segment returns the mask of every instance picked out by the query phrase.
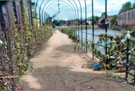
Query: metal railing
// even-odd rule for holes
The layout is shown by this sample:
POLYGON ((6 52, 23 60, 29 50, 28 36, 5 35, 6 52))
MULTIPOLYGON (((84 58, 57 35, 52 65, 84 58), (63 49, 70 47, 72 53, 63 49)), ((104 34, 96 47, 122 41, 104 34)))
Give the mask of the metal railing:
MULTIPOLYGON (((104 49, 104 55, 108 55, 109 51, 109 48, 107 42, 104 43, 104 45, 100 44, 96 44, 95 41, 95 37, 99 37, 100 35, 95 34, 94 21, 94 0, 92 0, 91 10, 92 12, 92 33, 88 33, 88 29, 87 20, 88 20, 87 16, 89 12, 87 12, 87 0, 83 0, 84 2, 85 8, 84 6, 85 10, 84 8, 85 12, 84 10, 85 18, 85 32, 83 30, 83 12, 82 5, 80 1, 81 0, 73 0, 73 2, 72 2, 69 0, 64 0, 69 2, 58 1, 60 0, 52 2, 50 1, 52 0, 43 0, 43 1, 40 6, 41 7, 43 6, 43 8, 40 8, 42 10, 39 10, 39 17, 42 24, 45 19, 45 17, 48 17, 43 13, 45 12, 50 13, 47 11, 49 11, 54 7, 52 7, 54 4, 56 8, 57 4, 58 3, 63 5, 63 7, 67 5, 69 6, 67 8, 71 9, 71 10, 78 20, 78 24, 76 25, 76 29, 77 29, 75 33, 76 33, 77 38, 82 47, 85 46, 85 52, 86 51, 87 53, 90 45, 91 45, 92 52, 91 50, 93 57, 92 56, 93 60, 96 54, 95 53, 95 49, 97 46, 105 48, 104 49), (78 1, 79 6, 78 7, 76 1, 78 1), (89 36, 92 36, 90 40, 89 41, 89 36), (85 45, 84 44, 83 42, 85 42, 85 45), (43 18, 44 15, 44 20, 43 18), (59 3, 60 2, 62 3, 59 3), (84 35, 85 34, 85 37, 84 35)), ((133 76, 131 77, 134 77, 134 84, 135 82, 135 74, 131 74, 129 69, 131 65, 129 65, 130 59, 129 61, 129 56, 132 54, 129 54, 129 45, 130 43, 128 39, 127 42, 127 59, 126 59, 127 61, 125 66, 126 70, 125 72, 126 74, 125 78, 127 79, 129 74, 133 76)), ((107 41, 108 35, 107 37, 108 28, 108 24, 107 7, 107 1, 109 0, 105 0, 105 18, 104 16, 105 22, 105 29, 104 27, 105 33, 104 31, 105 36, 103 37, 105 37, 105 41, 107 41)), ((36 13, 38 8, 38 0, 37 0, 36 5, 36 13)), ((108 58, 110 59, 105 59, 107 64, 107 62, 112 58, 108 58)), ((113 37, 109 37, 111 41, 113 40, 113 37)), ((135 70, 135 67, 132 68, 135 70)))

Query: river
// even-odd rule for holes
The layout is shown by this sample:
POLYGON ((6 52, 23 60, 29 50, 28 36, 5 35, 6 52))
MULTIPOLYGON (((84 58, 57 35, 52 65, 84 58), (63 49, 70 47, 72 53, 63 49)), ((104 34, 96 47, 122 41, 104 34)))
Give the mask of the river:
MULTIPOLYGON (((109 35, 114 36, 120 34, 120 32, 116 30, 114 30, 108 29, 107 32, 109 35)), ((94 33, 96 35, 104 34, 105 32, 105 30, 103 29, 96 29, 95 28, 94 33)), ((92 41, 92 29, 88 29, 87 35, 88 37, 88 41, 92 41)), ((86 31, 84 30, 82 30, 83 38, 84 41, 86 38, 86 31)), ((94 36, 94 42, 96 43, 99 39, 99 37, 97 36, 94 36)), ((79 32, 79 36, 81 36, 81 29, 79 32)))
MULTIPOLYGON (((116 36, 116 35, 120 34, 120 32, 116 30, 109 29, 108 28, 107 33, 112 36, 116 36)), ((92 42, 92 29, 88 29, 87 35, 88 37, 88 42, 89 44, 91 40, 92 42)), ((96 35, 104 34, 105 32, 105 30, 103 29, 96 29, 95 28, 94 33, 96 35)), ((86 38, 86 30, 82 30, 83 39, 85 42, 86 38)), ((96 44, 99 39, 99 37, 97 36, 94 36, 94 43, 96 44)), ((104 48, 100 46, 98 47, 100 51, 101 50, 104 55, 104 48)), ((80 37, 79 37, 81 41, 81 31, 80 29, 79 34, 80 37)))

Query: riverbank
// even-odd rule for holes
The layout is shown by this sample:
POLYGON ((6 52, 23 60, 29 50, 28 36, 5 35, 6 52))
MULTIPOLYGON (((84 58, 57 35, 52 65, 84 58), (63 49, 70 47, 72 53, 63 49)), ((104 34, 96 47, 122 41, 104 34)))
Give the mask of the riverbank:
MULTIPOLYGON (((59 30, 67 28, 72 28, 77 30, 79 28, 76 26, 58 26, 55 28, 59 30)), ((118 27, 119 26, 115 26, 111 28, 109 28, 107 29, 118 30, 119 31, 123 29, 118 27)), ((101 28, 97 25, 94 25, 94 29, 103 29, 105 28, 101 28)), ((93 26, 89 25, 88 24, 87 29, 92 29, 92 27, 93 26)), ((82 27, 82 30, 86 29, 86 26, 84 24, 82 27)), ((80 25, 79 30, 81 30, 81 26, 80 25)))
POLYGON ((115 25, 111 27, 111 29, 120 31, 120 32, 133 31, 135 28, 135 26, 117 26, 115 25))
MULTIPOLYGON (((77 29, 79 27, 75 26, 57 26, 56 29, 60 30, 66 28, 72 28, 77 29)), ((97 29, 101 29, 98 25, 94 25, 94 28, 97 29)), ((88 24, 87 29, 92 29, 92 27, 93 26, 89 25, 88 24)), ((86 26, 84 24, 82 27, 82 30, 86 29, 86 26)), ((81 30, 81 26, 80 24, 79 30, 81 30)))

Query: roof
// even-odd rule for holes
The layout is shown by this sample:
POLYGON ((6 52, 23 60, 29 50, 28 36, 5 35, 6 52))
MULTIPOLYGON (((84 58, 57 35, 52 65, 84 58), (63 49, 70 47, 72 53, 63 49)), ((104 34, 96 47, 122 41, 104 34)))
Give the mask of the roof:
MULTIPOLYGON (((135 9, 135 7, 129 9, 128 10, 128 11, 134 9, 135 9)), ((123 10, 125 11, 119 12, 119 14, 124 12, 127 11, 127 10, 123 10)))

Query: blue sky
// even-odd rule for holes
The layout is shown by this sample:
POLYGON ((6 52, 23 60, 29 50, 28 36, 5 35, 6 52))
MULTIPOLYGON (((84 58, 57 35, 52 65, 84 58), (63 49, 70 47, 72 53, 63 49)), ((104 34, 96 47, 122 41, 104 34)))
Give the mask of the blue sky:
MULTIPOLYGON (((119 12, 119 11, 124 3, 125 3, 129 1, 133 3, 134 1, 135 3, 135 0, 108 0, 108 15, 112 15, 120 13, 119 12)), ((104 0, 94 0, 95 4, 96 4, 94 8, 95 8, 95 14, 99 16, 101 12, 105 11, 103 10, 104 8, 104 0), (98 8, 98 6, 99 6, 99 7, 98 8)))
MULTIPOLYGON (((71 6, 70 8, 71 2, 73 6, 74 4, 74 6, 76 9, 75 5, 75 1, 78 8, 80 8, 80 6, 78 0, 59 0, 60 2, 60 12, 57 17, 54 18, 57 19, 61 19, 59 20, 63 19, 64 20, 73 19, 79 16, 75 16, 75 15, 72 10, 74 9, 72 9, 73 7, 71 6)), ((133 3, 134 1, 135 3, 135 0, 108 0, 108 15, 111 15, 118 14, 123 4, 129 1, 133 3)), ((102 12, 106 11, 105 10, 105 5, 104 7, 105 0, 94 0, 94 14, 97 16, 101 16, 102 12)), ((49 9, 48 8, 47 13, 51 16, 52 16, 58 12, 58 6, 57 8, 58 0, 50 0, 50 2, 48 4, 50 4, 49 9), (50 3, 55 2, 55 4, 54 4, 51 5, 52 4, 50 3), (56 7, 53 7, 54 6, 56 7)), ((91 0, 86 0, 87 4, 87 17, 91 17, 91 0)), ((82 6, 83 14, 83 19, 85 16, 85 7, 84 0, 80 0, 82 6)), ((40 5, 42 1, 43 0, 39 0, 38 6, 40 6, 40 5)), ((43 7, 43 6, 47 0, 44 0, 44 4, 43 2, 42 9, 43 7)), ((36 1, 38 0, 34 0, 32 1, 36 1)), ((47 9, 48 5, 46 7, 47 9)), ((78 11, 80 11, 79 9, 78 11)))

